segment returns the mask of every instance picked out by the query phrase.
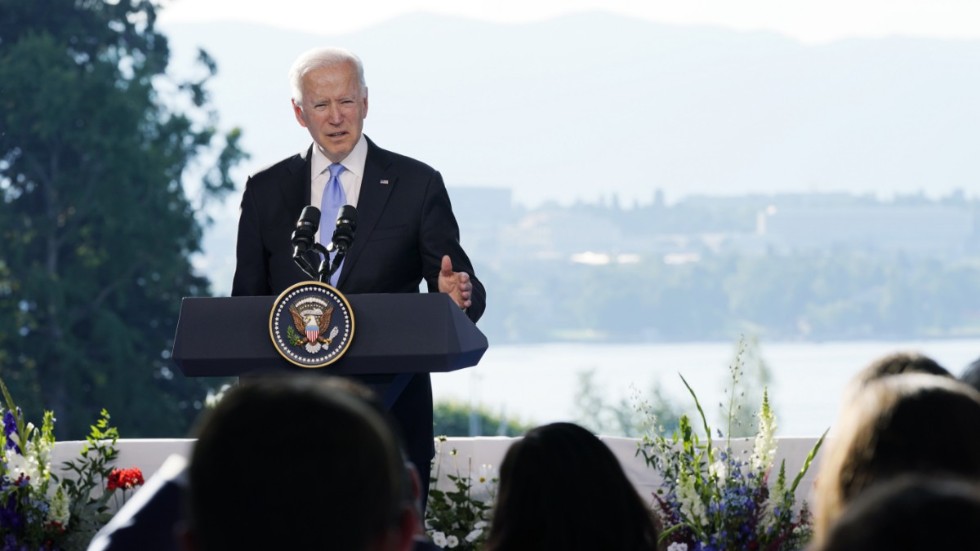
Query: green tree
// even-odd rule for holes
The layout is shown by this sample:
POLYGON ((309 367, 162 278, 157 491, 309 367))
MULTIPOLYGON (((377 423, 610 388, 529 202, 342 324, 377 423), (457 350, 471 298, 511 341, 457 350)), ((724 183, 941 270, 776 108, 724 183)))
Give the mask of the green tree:
POLYGON ((501 415, 496 415, 484 407, 473 408, 467 405, 451 401, 442 401, 434 403, 434 434, 444 436, 520 436, 533 427, 513 419, 507 419, 501 415))
POLYGON ((609 401, 606 390, 595 382, 595 369, 578 372, 578 382, 574 398, 575 412, 575 421, 596 434, 611 436, 638 437, 649 433, 654 429, 672 431, 678 426, 682 411, 663 391, 659 383, 653 382, 647 395, 642 395, 634 386, 631 398, 621 397, 613 401, 609 401))
POLYGON ((200 249, 202 225, 194 213, 208 200, 216 199, 234 188, 228 170, 243 158, 237 129, 221 136, 205 85, 217 67, 203 51, 199 56, 203 73, 199 80, 179 81, 168 76, 168 40, 156 30, 157 2, 149 0, 0 0, 0 346, 0 372, 30 417, 39 419, 41 408, 54 410, 60 437, 81 438, 102 407, 108 408, 123 436, 181 436, 200 407, 209 381, 187 379, 172 369, 169 354, 181 297, 208 293, 208 281, 193 271, 189 257, 200 249), (201 173, 200 197, 192 201, 181 183, 190 168, 201 173))

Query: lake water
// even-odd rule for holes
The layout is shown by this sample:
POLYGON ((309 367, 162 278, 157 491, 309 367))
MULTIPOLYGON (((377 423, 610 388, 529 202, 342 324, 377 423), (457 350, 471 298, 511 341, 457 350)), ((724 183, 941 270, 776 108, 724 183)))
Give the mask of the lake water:
MULTIPOLYGON (((690 413, 697 412, 678 374, 682 374, 696 391, 713 424, 718 422, 715 413, 730 380, 728 367, 735 355, 736 343, 640 344, 552 344, 491 346, 478 366, 455 372, 432 375, 434 399, 449 399, 487 406, 491 411, 532 424, 575 419, 574 399, 580 372, 594 370, 594 384, 610 401, 631 396, 633 386, 645 394, 653 384, 660 385, 666 395, 690 413)), ((779 436, 818 436, 834 421, 844 386, 853 374, 880 356, 900 350, 915 350, 930 356, 957 376, 980 355, 980 339, 892 342, 874 341, 807 343, 761 343, 758 351, 771 370, 770 399, 775 409, 779 436)), ((744 380, 754 382, 758 379, 747 374, 744 380)))

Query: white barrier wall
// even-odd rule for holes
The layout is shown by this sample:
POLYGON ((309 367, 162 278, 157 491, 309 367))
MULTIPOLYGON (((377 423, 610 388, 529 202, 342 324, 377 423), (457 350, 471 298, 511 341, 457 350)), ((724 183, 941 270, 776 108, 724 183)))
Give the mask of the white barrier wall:
MULTIPOLYGON (((447 474, 476 476, 486 473, 496 473, 509 446, 516 438, 498 437, 453 437, 437 444, 437 462, 440 478, 433 483, 444 489, 449 489, 447 474)), ((190 439, 124 439, 118 441, 119 456, 114 465, 120 468, 139 467, 148 480, 172 453, 188 457, 194 441, 190 439)), ((619 459, 627 475, 636 486, 641 495, 649 499, 660 483, 658 475, 645 464, 642 455, 637 455, 638 439, 602 436, 603 440, 619 459)), ((780 462, 785 460, 787 476, 791 481, 803 464, 816 439, 812 438, 780 438, 778 444, 774 469, 778 469, 780 462)), ((77 458, 84 442, 80 441, 57 442, 52 455, 52 467, 56 472, 63 461, 77 458)), ((801 483, 797 498, 812 501, 812 489, 819 455, 801 483)), ((732 444, 735 452, 750 453, 753 441, 749 439, 733 439, 732 444)), ((716 441, 715 446, 723 445, 725 441, 716 441)))

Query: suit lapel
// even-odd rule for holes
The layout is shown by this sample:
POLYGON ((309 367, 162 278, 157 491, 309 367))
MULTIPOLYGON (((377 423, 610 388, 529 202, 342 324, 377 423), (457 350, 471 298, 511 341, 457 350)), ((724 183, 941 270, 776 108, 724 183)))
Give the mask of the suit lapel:
POLYGON ((338 287, 342 287, 357 262, 369 239, 371 233, 378 224, 393 187, 398 177, 390 172, 392 162, 386 151, 377 147, 371 140, 367 138, 368 149, 357 208, 358 222, 354 240, 345 260, 338 282, 338 287))
POLYGON ((310 205, 311 195, 311 166, 312 146, 303 154, 297 155, 291 159, 287 166, 289 177, 284 179, 279 183, 283 199, 293 221, 297 219, 305 206, 310 205))

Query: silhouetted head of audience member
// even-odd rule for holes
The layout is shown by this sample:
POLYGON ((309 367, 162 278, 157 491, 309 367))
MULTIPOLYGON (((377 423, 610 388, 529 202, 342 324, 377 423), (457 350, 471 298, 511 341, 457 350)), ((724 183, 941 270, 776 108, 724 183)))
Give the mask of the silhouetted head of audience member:
POLYGON ((980 391, 980 358, 976 359, 968 366, 960 377, 961 381, 980 391))
POLYGON ((345 384, 321 377, 290 377, 250 381, 231 389, 201 423, 190 462, 187 530, 183 542, 190 551, 257 549, 340 549, 362 551, 410 549, 419 520, 405 497, 410 494, 403 456, 396 438, 383 415, 345 384))
POLYGON ((952 373, 931 358, 918 352, 912 351, 901 351, 882 356, 874 361, 858 373, 852 380, 852 384, 863 385, 882 377, 910 373, 919 373, 943 376, 953 378, 952 373))
POLYGON ((975 483, 980 481, 980 393, 952 378, 921 374, 906 374, 901 376, 883 377, 866 385, 846 402, 822 457, 816 483, 815 524, 815 539, 820 543, 830 527, 853 499, 875 483, 906 474, 958 476, 975 483))
POLYGON ((657 530, 653 515, 625 474, 617 458, 605 444, 589 431, 573 423, 555 423, 534 428, 509 448, 502 463, 496 504, 486 550, 491 551, 508 551, 558 549, 565 551, 585 550, 624 551, 657 549, 657 530))
POLYGON ((831 528, 824 544, 814 551, 865 551, 874 550, 905 551, 969 549, 976 544, 976 531, 980 523, 980 492, 975 485, 953 478, 910 477, 899 478, 876 485, 855 499, 831 528))

